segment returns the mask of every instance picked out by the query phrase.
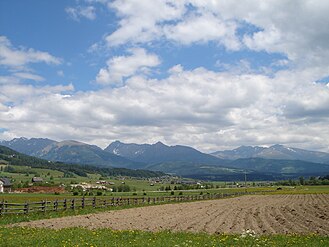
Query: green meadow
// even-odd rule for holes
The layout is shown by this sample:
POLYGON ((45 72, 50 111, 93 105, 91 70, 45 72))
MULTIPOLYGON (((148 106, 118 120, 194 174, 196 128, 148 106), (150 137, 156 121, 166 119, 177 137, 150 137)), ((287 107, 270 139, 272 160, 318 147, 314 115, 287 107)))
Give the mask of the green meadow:
POLYGON ((115 231, 108 229, 89 230, 81 228, 71 228, 59 230, 28 228, 0 228, 0 246, 16 247, 17 246, 73 246, 87 246, 91 247, 104 246, 116 246, 120 247, 131 246, 158 246, 156 247, 180 246, 184 247, 188 246, 195 247, 200 246, 204 247, 209 246, 276 246, 297 246, 295 247, 305 246, 324 247, 329 246, 329 237, 325 236, 320 236, 312 234, 308 235, 274 235, 264 236, 250 235, 246 236, 242 235, 210 234, 201 233, 173 232, 166 231, 157 233, 129 230, 131 231, 115 231))

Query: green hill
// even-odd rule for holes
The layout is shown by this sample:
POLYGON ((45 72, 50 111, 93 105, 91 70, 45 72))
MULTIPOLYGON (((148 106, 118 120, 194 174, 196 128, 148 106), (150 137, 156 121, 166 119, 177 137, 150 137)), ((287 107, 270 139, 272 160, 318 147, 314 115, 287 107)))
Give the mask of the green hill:
POLYGON ((157 177, 165 175, 163 172, 152 171, 146 170, 137 170, 122 168, 109 168, 99 167, 88 165, 69 164, 60 162, 53 162, 22 154, 4 146, 0 146, 0 160, 5 164, 16 166, 28 166, 34 168, 39 168, 55 170, 60 171, 65 173, 63 174, 74 174, 85 177, 89 174, 99 174, 103 176, 119 176, 142 177, 146 178, 151 177, 157 177))

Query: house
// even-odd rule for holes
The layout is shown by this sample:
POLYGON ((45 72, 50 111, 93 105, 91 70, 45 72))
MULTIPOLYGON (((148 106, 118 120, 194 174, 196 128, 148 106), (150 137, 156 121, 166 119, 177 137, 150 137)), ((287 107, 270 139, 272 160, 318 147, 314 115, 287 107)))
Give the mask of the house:
POLYGON ((42 183, 43 181, 44 180, 40 177, 33 177, 32 179, 32 183, 42 183))
POLYGON ((0 193, 7 192, 11 192, 11 188, 12 186, 11 181, 7 178, 0 178, 0 193))

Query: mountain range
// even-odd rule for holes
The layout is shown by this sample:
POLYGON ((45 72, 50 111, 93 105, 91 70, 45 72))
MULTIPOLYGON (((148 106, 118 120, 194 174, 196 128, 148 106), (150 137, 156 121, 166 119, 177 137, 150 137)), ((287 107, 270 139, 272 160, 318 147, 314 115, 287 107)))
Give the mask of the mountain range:
POLYGON ((207 154, 201 152, 193 148, 186 146, 177 145, 173 146, 168 146, 160 142, 153 144, 126 144, 119 141, 115 141, 103 150, 113 154, 114 154, 127 158, 136 162, 141 162, 147 164, 154 164, 168 162, 180 162, 201 163, 217 165, 223 164, 223 160, 217 157, 207 154))
POLYGON ((86 177, 90 174, 95 174, 103 176, 125 176, 146 178, 155 177, 160 177, 165 175, 165 173, 146 170, 137 169, 117 168, 110 168, 100 167, 88 165, 72 164, 59 162, 54 162, 23 154, 19 152, 13 150, 7 147, 0 145, 0 164, 9 165, 9 167, 5 167, 10 169, 8 172, 30 173, 31 172, 30 168, 36 168, 56 170, 64 173, 64 176, 69 177, 77 175, 79 176, 86 177), (19 169, 15 168, 10 166, 20 166, 25 168, 19 169))
POLYGON ((40 158, 52 161, 58 161, 68 163, 94 165, 102 167, 109 167, 130 168, 134 169, 142 167, 144 165, 114 154, 106 152, 97 146, 71 140, 58 142, 53 140, 40 138, 34 138, 28 139, 23 137, 21 138, 16 138, 10 141, 1 141, 0 145, 8 147, 18 152, 40 158))
POLYGON ((294 148, 286 147, 282 145, 274 145, 270 147, 244 146, 231 150, 219 151, 209 154, 203 153, 191 147, 179 145, 172 146, 168 146, 160 142, 153 144, 128 144, 117 141, 110 144, 104 149, 84 143, 71 140, 58 142, 50 139, 34 138, 29 139, 25 138, 16 138, 10 141, 0 141, 0 145, 6 146, 12 149, 25 154, 52 161, 58 161, 70 163, 93 165, 101 167, 114 167, 136 169, 145 169, 175 174, 187 177, 221 180, 235 180, 242 179, 246 172, 249 178, 265 180, 282 179, 287 177, 310 176, 315 176, 329 173, 329 153, 317 152, 294 148))
POLYGON ((277 144, 269 147, 249 146, 242 146, 238 148, 231 150, 219 151, 212 153, 212 155, 222 159, 226 159, 233 160, 244 158, 260 158, 269 159, 300 160, 312 162, 319 163, 329 164, 329 154, 324 152, 320 152, 304 150, 298 148, 286 147, 282 145, 277 144))

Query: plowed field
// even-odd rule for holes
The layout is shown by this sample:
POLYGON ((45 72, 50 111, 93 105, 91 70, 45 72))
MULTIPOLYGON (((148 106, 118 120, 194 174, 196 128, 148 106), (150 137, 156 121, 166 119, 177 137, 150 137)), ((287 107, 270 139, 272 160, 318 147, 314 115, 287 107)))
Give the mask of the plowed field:
POLYGON ((329 194, 312 194, 308 195, 265 195, 245 196, 234 198, 208 201, 163 205, 135 208, 102 213, 69 217, 36 221, 17 224, 21 226, 40 227, 52 228, 56 229, 70 227, 85 227, 90 229, 101 228, 110 228, 118 230, 123 230, 136 229, 150 231, 158 231, 163 230, 220 233, 241 233, 247 229, 251 229, 260 234, 310 233, 312 232, 324 235, 329 235, 329 194))

